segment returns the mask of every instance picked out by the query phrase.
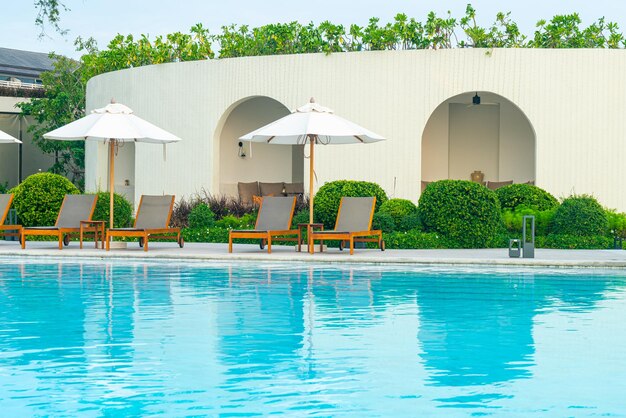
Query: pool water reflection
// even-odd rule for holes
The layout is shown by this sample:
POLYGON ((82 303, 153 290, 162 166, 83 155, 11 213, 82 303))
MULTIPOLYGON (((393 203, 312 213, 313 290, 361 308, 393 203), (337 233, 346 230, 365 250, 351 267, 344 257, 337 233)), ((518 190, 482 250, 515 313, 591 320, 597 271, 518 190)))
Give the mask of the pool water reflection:
POLYGON ((46 415, 125 416, 164 414, 171 416, 203 415, 372 416, 466 416, 472 415, 517 416, 589 416, 626 414, 626 383, 626 274, 617 271, 567 270, 498 270, 348 266, 163 263, 19 261, 4 259, 0 267, 0 408, 4 416, 46 415))

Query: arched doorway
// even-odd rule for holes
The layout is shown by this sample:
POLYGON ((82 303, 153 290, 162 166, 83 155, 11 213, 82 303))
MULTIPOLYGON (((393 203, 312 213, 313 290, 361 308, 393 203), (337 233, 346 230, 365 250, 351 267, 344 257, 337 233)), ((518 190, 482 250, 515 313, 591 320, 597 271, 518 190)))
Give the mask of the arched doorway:
POLYGON ((303 146, 291 145, 275 145, 244 142, 240 148, 238 137, 291 113, 282 103, 269 97, 259 96, 245 99, 234 105, 225 116, 225 120, 218 135, 219 147, 219 193, 231 196, 237 196, 237 182, 270 182, 302 183, 304 175, 304 161, 303 146))
POLYGON ((536 141, 534 129, 525 115, 515 104, 502 96, 489 92, 480 91, 464 93, 454 96, 441 103, 430 116, 422 135, 422 154, 421 175, 422 181, 435 181, 443 179, 454 179, 471 180, 471 172, 478 171, 484 172, 484 180, 494 182, 512 181, 516 183, 535 182, 536 141))

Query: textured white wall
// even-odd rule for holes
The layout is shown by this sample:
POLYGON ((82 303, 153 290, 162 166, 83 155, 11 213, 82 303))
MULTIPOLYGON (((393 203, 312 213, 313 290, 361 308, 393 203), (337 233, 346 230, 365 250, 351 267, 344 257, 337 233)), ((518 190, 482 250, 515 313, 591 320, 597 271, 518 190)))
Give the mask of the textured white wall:
MULTIPOLYGON (((536 183, 559 197, 572 193, 594 193, 604 205, 626 210, 626 194, 622 190, 620 175, 626 152, 623 141, 626 136, 626 78, 626 50, 558 50, 520 49, 456 50, 391 51, 258 57, 168 64, 131 69, 97 76, 88 83, 87 110, 102 106, 113 97, 134 109, 137 114, 182 137, 183 142, 168 147, 168 161, 163 163, 160 148, 139 143, 136 150, 136 194, 170 192, 185 196, 203 187, 216 191, 219 187, 219 141, 214 140, 223 118, 235 103, 252 96, 268 96, 292 109, 304 103, 313 95, 319 103, 334 109, 336 113, 387 137, 388 141, 374 144, 319 147, 316 155, 317 187, 327 181, 342 178, 375 181, 396 197, 418 198, 421 173, 421 135, 428 119, 437 106, 450 97, 469 91, 488 91, 507 98, 525 114, 536 132, 536 183)), ((87 151, 88 186, 93 187, 107 157, 90 146, 87 151)))

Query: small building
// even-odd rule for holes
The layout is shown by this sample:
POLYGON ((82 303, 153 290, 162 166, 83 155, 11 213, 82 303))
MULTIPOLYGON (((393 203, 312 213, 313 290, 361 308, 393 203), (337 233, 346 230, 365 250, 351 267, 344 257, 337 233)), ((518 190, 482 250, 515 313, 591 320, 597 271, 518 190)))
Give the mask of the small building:
POLYGON ((27 130, 34 122, 32 117, 25 117, 21 115, 21 110, 15 106, 34 97, 43 97, 43 87, 40 77, 41 73, 52 69, 52 61, 47 54, 4 48, 0 48, 0 130, 5 132, 23 141, 22 145, 6 144, 0 145, 0 184, 7 183, 9 187, 13 187, 28 175, 41 171, 46 171, 54 164, 54 157, 43 153, 32 141, 32 136, 27 130))
MULTIPOLYGON (((314 96, 318 103, 334 109, 336 113, 388 138, 383 142, 367 145, 319 146, 316 150, 316 188, 333 179, 369 180, 380 184, 390 196, 418 200, 423 182, 445 179, 471 179, 472 173, 481 172, 485 181, 522 183, 533 182, 558 197, 585 193, 594 195, 606 206, 626 211, 626 194, 621 183, 621 169, 626 157, 626 78, 626 50, 593 49, 450 49, 440 50, 387 51, 252 57, 163 64, 136 68, 99 75, 88 82, 87 111, 103 106, 113 98, 133 108, 136 114, 183 138, 182 142, 167 147, 167 159, 160 148, 149 144, 128 144, 117 151, 115 187, 135 199, 142 194, 175 193, 179 198, 203 190, 216 194, 237 195, 237 182, 308 182, 308 150, 300 146, 259 144, 239 146, 237 137, 285 115, 314 96)), ((104 144, 88 143, 86 150, 86 189, 106 188, 107 153, 104 144)))

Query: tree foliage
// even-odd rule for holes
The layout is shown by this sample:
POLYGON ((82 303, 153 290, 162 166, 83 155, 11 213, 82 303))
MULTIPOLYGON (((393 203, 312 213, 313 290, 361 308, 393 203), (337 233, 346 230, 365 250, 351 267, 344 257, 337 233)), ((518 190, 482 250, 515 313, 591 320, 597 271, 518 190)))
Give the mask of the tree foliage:
POLYGON ((37 11, 37 16, 35 20, 35 24, 40 27, 41 31, 39 35, 41 37, 45 36, 45 26, 50 25, 57 32, 63 35, 67 33, 67 30, 63 29, 59 26, 61 13, 69 10, 64 3, 58 0, 34 0, 34 5, 37 11))

